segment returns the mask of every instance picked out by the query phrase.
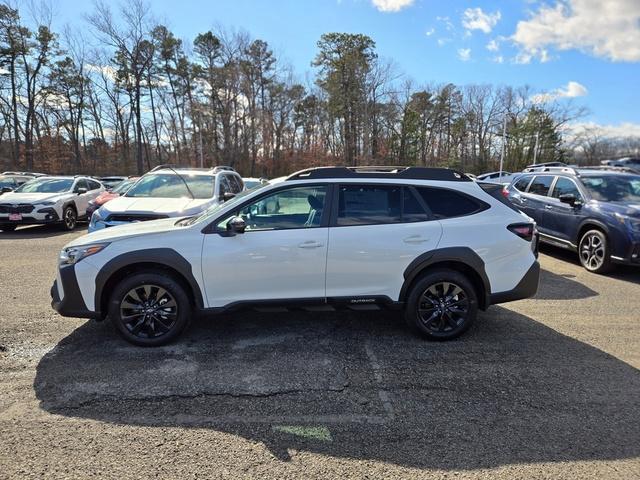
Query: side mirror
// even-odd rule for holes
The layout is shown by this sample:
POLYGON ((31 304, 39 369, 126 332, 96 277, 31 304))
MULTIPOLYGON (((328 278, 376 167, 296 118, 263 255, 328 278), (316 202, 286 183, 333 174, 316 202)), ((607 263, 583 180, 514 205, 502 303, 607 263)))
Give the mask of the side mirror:
POLYGON ((226 192, 222 195, 221 196, 221 200, 225 201, 225 202, 235 197, 236 195, 235 193, 231 192, 226 192))
POLYGON ((14 190, 10 187, 2 187, 1 191, 0 192, 1 193, 8 193, 13 191, 14 190))
POLYGON ((579 202, 574 194, 564 194, 559 196, 559 200, 563 203, 569 204, 569 205, 573 207, 573 206, 580 205, 580 202, 579 202))
POLYGON ((232 236, 238 234, 243 234, 246 229, 246 223, 243 218, 239 216, 236 216, 231 218, 227 224, 227 232, 232 236))
POLYGON ((85 194, 88 192, 87 188, 81 187, 77 189, 77 193, 78 195, 85 194))

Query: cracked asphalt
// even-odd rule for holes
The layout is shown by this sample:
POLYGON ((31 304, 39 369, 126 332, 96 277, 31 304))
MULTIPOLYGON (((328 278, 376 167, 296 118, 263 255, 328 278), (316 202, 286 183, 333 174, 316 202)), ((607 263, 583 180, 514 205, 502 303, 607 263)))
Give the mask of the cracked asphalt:
POLYGON ((177 344, 155 349, 139 349, 123 342, 108 323, 62 318, 50 309, 49 288, 55 275, 57 250, 81 232, 63 233, 50 228, 31 227, 0 235, 0 479, 47 478, 384 478, 621 478, 640 478, 640 269, 624 268, 607 277, 586 273, 570 254, 551 248, 542 249, 542 284, 537 298, 490 308, 461 340, 445 343, 428 343, 409 334, 396 312, 262 313, 245 312, 199 320, 177 344))

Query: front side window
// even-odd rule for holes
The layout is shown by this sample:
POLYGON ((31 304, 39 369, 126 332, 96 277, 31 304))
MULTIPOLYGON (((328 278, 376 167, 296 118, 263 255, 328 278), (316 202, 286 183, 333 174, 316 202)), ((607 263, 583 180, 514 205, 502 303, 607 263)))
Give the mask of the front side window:
POLYGON ((327 186, 304 186, 279 191, 261 198, 239 210, 218 224, 218 229, 226 230, 226 224, 233 216, 240 215, 246 223, 246 231, 275 230, 320 227, 326 199, 327 186))
POLYGON ((581 195, 575 183, 571 180, 567 178, 563 177, 558 177, 558 178, 552 192, 552 196, 555 198, 560 198, 560 196, 570 194, 574 195, 576 199, 581 199, 581 195))
POLYGON ((127 192, 125 196, 130 197, 171 198, 191 198, 192 194, 194 199, 209 199, 213 197, 214 177, 209 175, 148 174, 143 177, 131 188, 127 192))
POLYGON ((29 181, 14 191, 25 193, 61 193, 70 191, 74 184, 74 180, 65 178, 61 179, 50 178, 46 179, 41 179, 29 181))
POLYGON ((485 205, 473 199, 468 196, 452 190, 441 188, 419 187, 418 191, 421 196, 436 219, 443 219, 470 215, 479 212, 485 209, 485 205))
POLYGON ((551 185, 554 178, 553 176, 548 175, 546 176, 536 176, 530 185, 528 193, 544 196, 547 196, 551 185))

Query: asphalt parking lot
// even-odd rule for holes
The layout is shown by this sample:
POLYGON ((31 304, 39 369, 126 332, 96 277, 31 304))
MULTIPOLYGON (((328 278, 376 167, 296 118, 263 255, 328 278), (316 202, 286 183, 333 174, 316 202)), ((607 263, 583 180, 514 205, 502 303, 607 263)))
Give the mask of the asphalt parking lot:
POLYGON ((324 478, 640 478, 640 270, 626 268, 606 277, 589 274, 568 253, 546 247, 541 255, 542 283, 537 298, 491 308, 463 338, 449 343, 428 343, 409 334, 396 313, 241 313, 196 321, 187 335, 171 346, 144 350, 128 345, 105 323, 59 317, 49 306, 49 288, 55 275, 57 251, 82 231, 63 233, 51 228, 31 227, 0 235, 0 478, 324 478))

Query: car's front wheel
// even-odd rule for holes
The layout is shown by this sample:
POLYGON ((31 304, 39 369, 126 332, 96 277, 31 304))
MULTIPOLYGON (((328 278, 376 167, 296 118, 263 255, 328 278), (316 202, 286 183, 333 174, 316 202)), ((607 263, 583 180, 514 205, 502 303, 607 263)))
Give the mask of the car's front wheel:
POLYGON ((405 313, 405 317, 409 326, 426 338, 434 340, 451 340, 461 335, 470 328, 477 315, 478 304, 476 292, 473 285, 465 275, 457 271, 448 269, 439 269, 422 276, 415 284, 408 295, 405 313))
POLYGON ((109 317, 116 328, 123 337, 131 343, 142 346, 156 346, 163 345, 172 341, 185 329, 189 322, 191 315, 191 303, 182 285, 174 279, 162 273, 149 272, 137 274, 122 280, 116 287, 111 297, 109 305, 109 317))
POLYGON ((605 273, 612 269, 609 247, 606 235, 602 231, 594 229, 584 233, 580 240, 578 250, 580 262, 584 268, 593 273, 605 273))
POLYGON ((68 206, 63 209, 62 225, 64 229, 70 231, 76 228, 77 220, 77 212, 73 206, 68 206))

